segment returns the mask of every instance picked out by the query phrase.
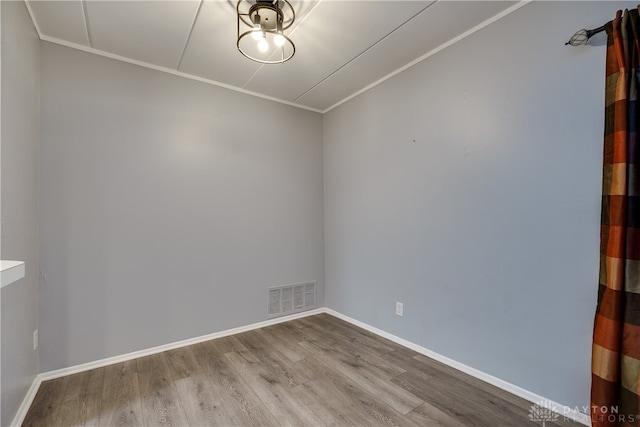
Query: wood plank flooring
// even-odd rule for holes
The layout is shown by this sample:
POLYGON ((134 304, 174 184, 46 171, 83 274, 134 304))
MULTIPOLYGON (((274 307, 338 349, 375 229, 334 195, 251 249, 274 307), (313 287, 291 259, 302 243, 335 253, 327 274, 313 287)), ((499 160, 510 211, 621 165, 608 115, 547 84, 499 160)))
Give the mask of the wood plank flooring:
MULTIPOLYGON (((392 342, 326 314, 320 314, 121 363, 43 382, 25 419, 23 426, 344 426, 506 426, 510 427, 542 425, 528 419, 531 403, 392 342)), ((546 422, 547 426, 579 426, 560 416, 556 423, 546 422)))

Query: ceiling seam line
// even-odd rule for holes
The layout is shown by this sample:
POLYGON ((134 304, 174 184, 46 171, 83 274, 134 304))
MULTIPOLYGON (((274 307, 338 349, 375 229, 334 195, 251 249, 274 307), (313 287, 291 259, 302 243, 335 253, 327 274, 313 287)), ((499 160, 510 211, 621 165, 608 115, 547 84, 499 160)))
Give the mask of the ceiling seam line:
POLYGON ((89 47, 93 48, 93 42, 90 27, 89 22, 86 5, 86 0, 83 0, 80 2, 82 10, 85 27, 85 29, 87 36, 87 40, 89 44, 89 47))
POLYGON ((317 113, 322 113, 322 110, 263 94, 220 82, 210 79, 194 75, 167 67, 152 64, 111 53, 94 48, 44 35, 41 40, 58 45, 122 62, 165 73, 222 88, 274 102, 317 113))
POLYGON ((356 56, 332 72, 327 76, 297 97, 292 102, 296 102, 310 92, 346 67, 387 38, 404 26, 416 18, 437 3, 437 0, 435 0, 424 8, 389 32, 356 56))
POLYGON ((341 100, 329 107, 322 110, 322 114, 324 114, 365 92, 400 73, 416 65, 435 54, 445 49, 476 32, 501 19, 515 11, 529 4, 536 0, 518 0, 515 4, 490 18, 475 26, 461 34, 435 48, 405 65, 397 69, 341 100))
POLYGON ((182 63, 186 50, 191 38, 194 28, 199 16, 204 0, 200 0, 199 4, 197 9, 184 45, 181 53, 180 57, 176 66, 176 70, 180 70, 179 69, 182 63))
MULTIPOLYGON (((293 35, 298 27, 307 19, 318 6, 322 1, 323 0, 318 0, 316 4, 313 7, 296 25, 292 30, 289 35, 293 35)), ((242 88, 244 89, 253 79, 257 74, 266 64, 261 64, 259 67, 243 85, 242 88)))

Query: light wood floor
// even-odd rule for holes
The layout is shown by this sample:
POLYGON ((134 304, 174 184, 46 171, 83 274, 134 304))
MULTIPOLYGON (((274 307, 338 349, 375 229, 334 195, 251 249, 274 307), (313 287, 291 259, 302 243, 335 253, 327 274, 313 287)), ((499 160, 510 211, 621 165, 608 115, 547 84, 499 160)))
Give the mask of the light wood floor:
MULTIPOLYGON (((351 426, 527 426, 542 425, 528 420, 530 403, 394 343, 326 314, 321 314, 228 337, 218 339, 49 381, 43 382, 24 421, 24 426, 249 426, 258 425, 281 426, 351 426)), ((555 423, 546 422, 547 426, 578 426, 561 418, 555 423)))

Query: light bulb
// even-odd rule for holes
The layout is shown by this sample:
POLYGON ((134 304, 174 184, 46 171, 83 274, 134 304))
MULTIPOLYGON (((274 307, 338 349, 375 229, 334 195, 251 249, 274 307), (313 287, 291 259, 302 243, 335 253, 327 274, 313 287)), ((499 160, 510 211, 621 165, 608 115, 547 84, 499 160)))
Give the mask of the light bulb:
POLYGON ((261 39, 263 36, 261 22, 261 17, 260 15, 256 13, 256 15, 252 18, 253 26, 252 38, 257 41, 261 39))
POLYGON ((258 26, 256 27, 255 27, 252 33, 252 38, 257 41, 264 37, 264 35, 261 30, 259 26, 258 26))
POLYGON ((258 48, 261 52, 265 52, 268 50, 269 46, 269 45, 265 38, 262 38, 258 43, 258 48))
POLYGON ((284 35, 278 34, 274 36, 274 44, 279 47, 281 47, 284 45, 285 41, 284 35))

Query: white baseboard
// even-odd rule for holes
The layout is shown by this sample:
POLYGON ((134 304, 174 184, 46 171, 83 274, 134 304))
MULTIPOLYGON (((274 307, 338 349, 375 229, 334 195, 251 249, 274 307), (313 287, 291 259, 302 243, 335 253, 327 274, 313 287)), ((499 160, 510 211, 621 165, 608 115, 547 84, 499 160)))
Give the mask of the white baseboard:
POLYGON ((167 344, 94 361, 56 370, 41 373, 36 376, 30 388, 12 422, 11 426, 21 426, 40 386, 41 382, 110 365, 187 346, 214 339, 249 331, 276 324, 321 313, 327 312, 324 308, 319 308, 311 310, 268 320, 248 325, 188 339, 167 344))
POLYGON ((406 347, 449 366, 533 403, 545 402, 549 407, 565 417, 590 427, 591 423, 589 416, 573 408, 558 403, 503 380, 461 363, 416 344, 327 308, 319 308, 313 310, 273 319, 206 335, 116 356, 74 366, 38 374, 35 378, 14 419, 10 426, 21 426, 28 411, 42 382, 49 380, 146 356, 210 340, 240 333, 300 318, 322 313, 326 313, 387 339, 406 347))
POLYGON ((401 345, 467 374, 499 388, 533 403, 545 402, 549 408, 567 418, 585 425, 591 426, 591 421, 589 416, 573 408, 558 403, 496 377, 461 363, 416 344, 354 319, 335 311, 331 309, 325 309, 326 313, 401 345))
POLYGON ((15 427, 19 427, 21 426, 28 411, 33 401, 40 386, 42 381, 39 374, 34 379, 17 412, 10 426, 15 427))

